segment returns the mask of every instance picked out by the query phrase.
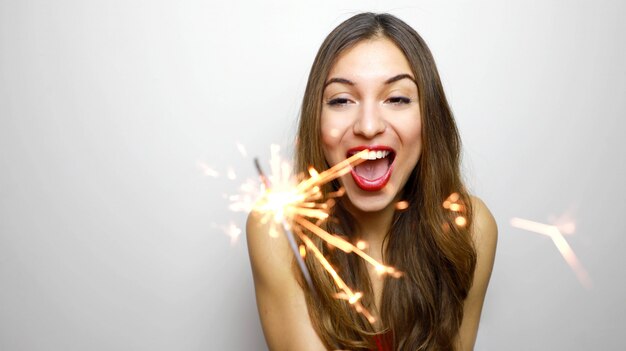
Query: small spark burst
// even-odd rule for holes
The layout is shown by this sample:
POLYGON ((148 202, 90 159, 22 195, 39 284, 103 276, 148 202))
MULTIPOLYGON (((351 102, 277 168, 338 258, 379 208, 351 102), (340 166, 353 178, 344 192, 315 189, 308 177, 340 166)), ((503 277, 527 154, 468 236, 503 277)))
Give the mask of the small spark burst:
POLYGON ((360 240, 356 243, 356 247, 361 250, 363 250, 367 249, 368 245, 365 241, 360 240))
POLYGON ((238 225, 232 221, 227 225, 219 225, 214 222, 210 223, 210 227, 218 230, 222 232, 227 235, 230 239, 230 243, 233 247, 237 243, 243 231, 238 225))
POLYGON ((201 161, 197 161, 197 166, 202 170, 205 175, 211 177, 215 178, 219 177, 219 172, 218 172, 210 167, 208 165, 201 161))
POLYGON ((346 284, 313 242, 309 235, 315 235, 330 245, 347 253, 354 253, 373 266, 380 275, 387 274, 398 279, 403 274, 392 267, 383 265, 364 252, 367 247, 367 243, 360 241, 355 246, 340 236, 329 233, 319 226, 329 217, 330 210, 334 204, 334 198, 341 196, 346 192, 343 188, 325 196, 320 189, 323 185, 350 172, 353 166, 365 161, 368 150, 364 150, 320 173, 313 168, 309 168, 309 178, 298 182, 292 171, 292 166, 279 157, 280 148, 276 145, 271 145, 270 172, 269 177, 263 173, 257 159, 255 163, 263 185, 255 189, 249 185, 241 188, 241 193, 230 197, 232 210, 241 211, 255 211, 261 214, 261 222, 270 224, 270 236, 276 237, 282 232, 287 238, 300 268, 311 289, 312 282, 303 259, 309 251, 332 277, 338 290, 336 297, 345 300, 373 324, 376 320, 360 302, 362 296, 362 292, 355 292, 346 284), (296 245, 293 233, 297 235, 304 245, 296 245))
POLYGON ((409 207, 409 203, 406 201, 398 201, 395 206, 396 210, 401 211, 407 209, 409 207))
MULTIPOLYGON (((444 208, 452 212, 458 213, 454 220, 455 224, 460 227, 464 227, 467 223, 467 219, 461 214, 465 211, 465 207, 462 201, 459 193, 454 192, 446 198, 442 204, 444 208)), ((450 229, 448 224, 444 222, 443 228, 446 233, 450 229)))
POLYGON ((247 153, 246 149, 244 145, 238 142, 237 141, 236 146, 237 148, 240 153, 243 157, 247 157, 247 153))
POLYGON ((231 167, 229 167, 227 171, 227 178, 231 180, 235 180, 237 177, 235 172, 233 168, 231 167))
POLYGON ((222 229, 224 233, 230 237, 230 239, 231 245, 235 245, 238 241, 242 233, 242 229, 237 226, 234 222, 230 222, 228 226, 223 226, 222 229))
POLYGON ((456 225, 461 227, 466 225, 467 221, 465 217, 461 216, 459 216, 455 218, 455 223, 456 225))
MULTIPOLYGON (((574 272, 578 280, 585 288, 590 289, 592 285, 591 280, 587 272, 578 259, 573 250, 564 237, 560 229, 557 225, 550 225, 515 217, 511 219, 510 223, 513 227, 545 235, 551 238, 553 242, 567 263, 574 272)), ((573 222, 566 222, 571 224, 565 228, 573 231, 574 227, 573 222)))

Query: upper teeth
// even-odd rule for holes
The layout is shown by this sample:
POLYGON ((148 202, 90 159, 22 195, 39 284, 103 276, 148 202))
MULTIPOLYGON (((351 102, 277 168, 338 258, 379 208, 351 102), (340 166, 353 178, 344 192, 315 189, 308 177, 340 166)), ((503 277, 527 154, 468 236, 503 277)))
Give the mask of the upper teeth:
POLYGON ((383 151, 379 150, 377 151, 370 151, 367 153, 362 153, 364 154, 360 157, 363 159, 372 160, 384 158, 388 156, 390 152, 391 151, 383 151))

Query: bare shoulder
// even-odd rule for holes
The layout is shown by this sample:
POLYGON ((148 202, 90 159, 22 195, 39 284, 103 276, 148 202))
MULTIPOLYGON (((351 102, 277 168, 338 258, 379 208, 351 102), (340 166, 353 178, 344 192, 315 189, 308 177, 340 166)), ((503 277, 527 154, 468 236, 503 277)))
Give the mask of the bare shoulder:
POLYGON ((471 231, 475 246, 477 255, 477 259, 472 286, 464 303, 464 315, 459 333, 459 337, 457 347, 460 350, 473 350, 478 330, 480 318, 495 259, 498 232, 496 222, 491 212, 483 201, 479 197, 471 196, 473 212, 473 218, 471 231))
POLYGON ((477 260, 474 275, 473 285, 470 291, 467 303, 479 303, 481 307, 485 295, 492 271, 495 259, 498 231, 495 219, 488 207, 480 198, 473 196, 471 198, 473 209, 473 219, 471 231, 477 255, 477 260))
POLYGON ((263 221, 263 215, 253 210, 248 217, 246 225, 246 235, 249 254, 255 282, 255 284, 269 284, 273 281, 287 279, 291 277, 290 261, 293 257, 289 251, 288 244, 284 236, 275 235, 275 237, 270 236, 272 228, 270 221, 263 221), (265 280, 271 279, 270 282, 265 280))
POLYGON ((280 228, 275 228, 277 235, 271 236, 271 223, 263 221, 263 215, 253 211, 248 217, 246 228, 248 248, 253 274, 257 306, 265 338, 270 350, 295 350, 312 351, 325 350, 310 321, 303 290, 297 282, 293 268, 294 257, 284 234, 280 228))
POLYGON ((497 224, 493 215, 483 200, 475 196, 471 196, 471 199, 473 211, 473 226, 472 233, 477 251, 488 251, 483 253, 485 254, 491 251, 495 251, 497 240, 497 236, 498 232, 497 228, 497 224))

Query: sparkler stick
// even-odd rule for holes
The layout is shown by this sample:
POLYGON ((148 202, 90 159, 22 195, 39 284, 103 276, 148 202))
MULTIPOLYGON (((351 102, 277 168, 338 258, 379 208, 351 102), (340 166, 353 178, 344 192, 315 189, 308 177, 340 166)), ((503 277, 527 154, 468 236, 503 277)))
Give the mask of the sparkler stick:
POLYGON ((266 189, 269 189, 271 185, 269 181, 262 170, 258 158, 255 157, 254 160, 255 168, 256 168, 260 178, 264 185, 265 185, 266 189))
MULTIPOLYGON (((300 253, 297 243, 296 243, 292 232, 289 228, 287 222, 283 219, 281 222, 282 228, 289 243, 290 247, 293 252, 298 265, 301 270, 306 281, 309 287, 313 293, 315 292, 310 274, 300 253)), ((254 159, 255 166, 260 177, 267 189, 271 189, 271 185, 268 179, 265 175, 263 171, 257 158, 254 159)))
POLYGON ((289 242, 291 248, 294 253, 297 262, 309 287, 314 294, 315 291, 310 273, 306 266, 297 244, 295 241, 294 236, 292 232, 288 227, 287 223, 283 220, 282 225, 285 234, 289 242))

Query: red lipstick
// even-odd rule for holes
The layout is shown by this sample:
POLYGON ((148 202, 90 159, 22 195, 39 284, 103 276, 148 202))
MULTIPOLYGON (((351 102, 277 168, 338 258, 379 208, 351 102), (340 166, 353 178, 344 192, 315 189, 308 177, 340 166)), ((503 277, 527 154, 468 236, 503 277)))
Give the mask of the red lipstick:
POLYGON ((349 149, 347 153, 347 157, 363 150, 369 150, 370 154, 367 161, 362 164, 352 168, 351 174, 358 187, 366 191, 378 191, 384 188, 390 179, 393 169, 393 161, 395 158, 395 151, 390 147, 382 145, 371 145, 369 146, 359 146, 349 149), (364 173, 369 174, 376 174, 375 178, 366 177, 364 173), (366 171, 360 171, 357 167, 368 167, 366 171), (366 165, 369 161, 370 165, 366 165))

